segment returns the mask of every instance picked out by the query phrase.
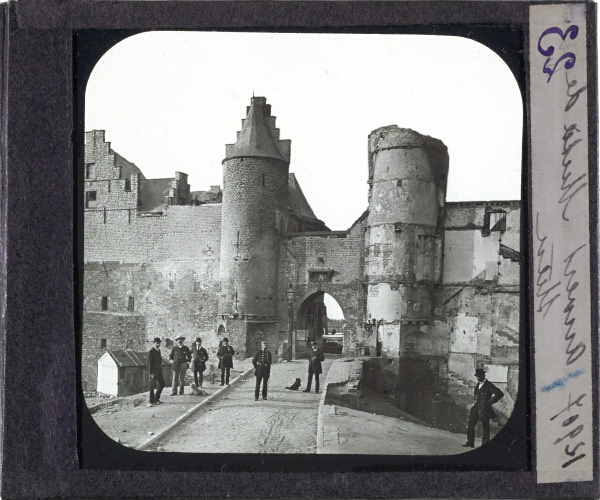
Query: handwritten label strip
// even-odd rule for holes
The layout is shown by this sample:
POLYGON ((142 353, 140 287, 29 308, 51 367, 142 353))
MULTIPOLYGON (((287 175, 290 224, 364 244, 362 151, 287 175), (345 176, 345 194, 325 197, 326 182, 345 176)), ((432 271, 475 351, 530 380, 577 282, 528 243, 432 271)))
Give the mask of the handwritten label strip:
POLYGON ((536 442, 536 458, 537 480, 540 484, 572 481, 588 481, 593 479, 593 442, 591 349, 590 250, 589 217, 586 26, 586 6, 582 4, 531 5, 530 12, 530 73, 532 172, 533 256, 536 442))

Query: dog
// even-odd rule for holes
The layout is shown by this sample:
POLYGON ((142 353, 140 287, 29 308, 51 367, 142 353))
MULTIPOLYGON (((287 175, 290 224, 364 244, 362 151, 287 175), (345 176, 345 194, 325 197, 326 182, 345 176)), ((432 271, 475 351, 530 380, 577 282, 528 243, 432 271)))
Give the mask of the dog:
POLYGON ((192 384, 191 382, 190 387, 192 391, 192 394, 197 396, 206 395, 206 392, 201 389, 193 383, 192 384))
POLYGON ((295 382, 290 386, 285 388, 285 389, 292 390, 297 390, 300 388, 301 384, 301 380, 300 378, 296 378, 295 382))

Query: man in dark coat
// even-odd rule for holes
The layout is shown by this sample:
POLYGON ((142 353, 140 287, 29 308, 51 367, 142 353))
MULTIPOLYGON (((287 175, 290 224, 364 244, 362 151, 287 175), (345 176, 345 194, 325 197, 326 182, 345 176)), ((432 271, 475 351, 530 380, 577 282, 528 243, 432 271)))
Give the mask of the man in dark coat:
POLYGON ((233 367, 233 357, 235 353, 234 349, 228 344, 228 338, 225 337, 222 341, 222 345, 219 349, 217 354, 220 361, 221 371, 221 386, 224 386, 225 384, 229 385, 230 371, 233 367))
POLYGON ((177 395, 177 388, 179 385, 179 394, 184 395, 184 380, 188 365, 191 359, 191 354, 189 348, 182 344, 186 337, 180 336, 175 339, 176 343, 171 352, 169 357, 172 363, 173 375, 173 386, 171 395, 177 395))
POLYGON ((261 350, 257 351, 252 361, 252 363, 255 368, 256 383, 255 392, 255 401, 259 401, 259 396, 261 381, 261 379, 263 383, 262 396, 263 400, 267 400, 267 392, 268 382, 272 361, 272 356, 271 352, 267 350, 267 342, 263 341, 261 344, 261 350))
POLYGON ((310 392, 312 381, 313 373, 315 377, 315 393, 319 393, 319 376, 322 372, 321 362, 324 361, 324 356, 322 351, 318 347, 317 342, 313 341, 311 345, 311 351, 309 352, 308 361, 309 362, 308 369, 308 380, 306 388, 303 392, 310 392))
POLYGON ((195 342, 192 348, 191 359, 191 363, 194 374, 194 380, 197 387, 202 387, 203 381, 203 374, 206 368, 206 362, 209 358, 208 354, 205 348, 202 347, 202 340, 199 336, 195 342))
POLYGON ((497 416, 492 407, 492 406, 504 396, 504 393, 492 383, 487 380, 483 369, 479 368, 474 372, 478 382, 475 388, 474 397, 474 405, 471 409, 468 423, 467 436, 467 442, 462 446, 474 448, 475 434, 475 426, 480 420, 483 428, 482 445, 486 444, 490 438, 490 427, 489 420, 497 416))
POLYGON ((149 402, 148 407, 154 406, 161 403, 160 396, 165 385, 165 383, 162 371, 162 357, 160 349, 161 339, 157 337, 153 341, 153 345, 148 354, 146 365, 148 370, 150 383, 149 402), (155 382, 157 385, 156 394, 154 391, 155 382))

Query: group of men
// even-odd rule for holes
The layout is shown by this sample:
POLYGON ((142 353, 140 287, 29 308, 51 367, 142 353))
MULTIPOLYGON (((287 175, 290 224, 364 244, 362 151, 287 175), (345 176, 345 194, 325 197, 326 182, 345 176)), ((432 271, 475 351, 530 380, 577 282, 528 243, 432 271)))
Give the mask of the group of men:
MULTIPOLYGON (((176 396, 179 387, 179 395, 184 395, 184 379, 190 364, 193 371, 196 388, 203 386, 203 376, 209 356, 207 351, 202 345, 202 339, 197 337, 191 350, 183 343, 186 337, 180 336, 175 339, 175 344, 170 352, 169 359, 172 365, 172 396, 176 396)), ((161 404, 160 397, 165 384, 162 368, 162 357, 160 349, 161 339, 157 337, 153 341, 153 346, 148 353, 147 366, 150 382, 149 407, 161 404)), ((221 385, 229 384, 230 369, 233 368, 233 357, 235 353, 234 349, 228 345, 228 339, 224 338, 218 351, 219 365, 221 369, 221 385)))
MULTIPOLYGON (((255 401, 259 400, 260 389, 262 383, 262 399, 267 400, 268 382, 272 361, 272 354, 268 349, 268 345, 266 341, 262 341, 260 350, 258 350, 253 358, 252 363, 255 368, 256 385, 255 388, 255 401)), ((313 376, 314 374, 315 382, 315 392, 319 394, 319 376, 322 372, 322 367, 321 363, 324 359, 323 352, 318 348, 318 344, 314 340, 311 344, 311 349, 308 356, 308 382, 304 392, 310 392, 313 376)))
MULTIPOLYGON (((196 387, 202 387, 204 373, 209 356, 205 348, 203 348, 201 338, 197 338, 191 350, 183 344, 185 337, 180 336, 175 339, 175 344, 172 349, 169 358, 172 365, 172 396, 176 396, 178 386, 180 395, 184 395, 184 380, 190 362, 193 370, 196 387)), ((149 407, 161 404, 160 397, 165 384, 162 372, 162 357, 160 349, 161 339, 157 337, 153 341, 153 346, 148 353, 147 366, 150 382, 149 407)), ((262 341, 261 349, 257 351, 252 361, 255 371, 256 380, 255 401, 259 400, 260 389, 262 384, 262 399, 267 400, 268 381, 270 374, 272 362, 272 355, 268 348, 267 341, 262 341)), ((315 392, 319 393, 319 376, 322 372, 321 362, 324 361, 324 356, 317 343, 312 341, 312 347, 308 357, 308 382, 304 392, 310 392, 313 376, 315 380, 315 392)), ((229 385, 230 371, 233 367, 233 358, 235 351, 229 344, 228 337, 221 341, 217 355, 221 372, 221 386, 229 385)))
MULTIPOLYGON (((462 446, 474 448, 476 423, 481 422, 483 428, 482 445, 490 440, 490 420, 496 416, 492 406, 505 395, 497 386, 487 380, 485 372, 481 367, 474 372, 478 382, 474 391, 474 404, 471 409, 467 429, 467 442, 462 446)), ((172 364, 173 375, 172 396, 177 395, 178 386, 180 395, 184 395, 184 377, 191 362, 196 386, 201 388, 208 358, 208 352, 202 346, 201 338, 196 339, 191 351, 184 343, 185 337, 181 336, 175 339, 176 343, 172 349, 169 358, 172 364)), ((165 384, 162 372, 161 339, 157 337, 153 342, 153 347, 148 353, 147 364, 150 381, 149 406, 161 404, 160 397, 165 384)), ((259 400, 262 384, 262 400, 268 400, 268 384, 273 358, 266 341, 262 341, 260 350, 254 355, 252 363, 255 368, 256 383, 255 388, 255 401, 259 400)), ((324 356, 317 343, 312 341, 308 357, 308 381, 304 392, 310 392, 314 375, 315 381, 315 392, 319 394, 319 377, 322 372, 322 363, 324 356)), ((233 358, 235 351, 229 344, 228 338, 223 338, 217 354, 221 371, 221 386, 229 385, 230 371, 233 367, 233 358)))

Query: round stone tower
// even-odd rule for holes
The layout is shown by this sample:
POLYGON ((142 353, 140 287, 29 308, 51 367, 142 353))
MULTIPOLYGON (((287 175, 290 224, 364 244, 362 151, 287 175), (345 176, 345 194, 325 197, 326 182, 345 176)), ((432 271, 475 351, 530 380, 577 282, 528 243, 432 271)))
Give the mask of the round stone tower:
MULTIPOLYGON (((287 216, 290 140, 279 141, 279 130, 264 97, 253 97, 235 144, 226 145, 226 156, 222 163, 224 172, 221 232, 221 293, 219 305, 219 315, 227 320, 227 333, 234 348, 242 355, 252 351, 260 340, 276 336, 277 294, 279 251, 279 237, 287 216), (255 340, 257 333, 261 338, 255 340)), ((269 343, 272 349, 276 349, 276 339, 269 343)))
POLYGON ((405 343, 409 333, 422 330, 433 321, 433 284, 441 280, 444 210, 448 164, 447 148, 441 141, 395 125, 375 129, 369 136, 369 205, 366 272, 368 284, 367 317, 378 324, 378 347, 393 356, 402 355, 407 347, 405 343))

